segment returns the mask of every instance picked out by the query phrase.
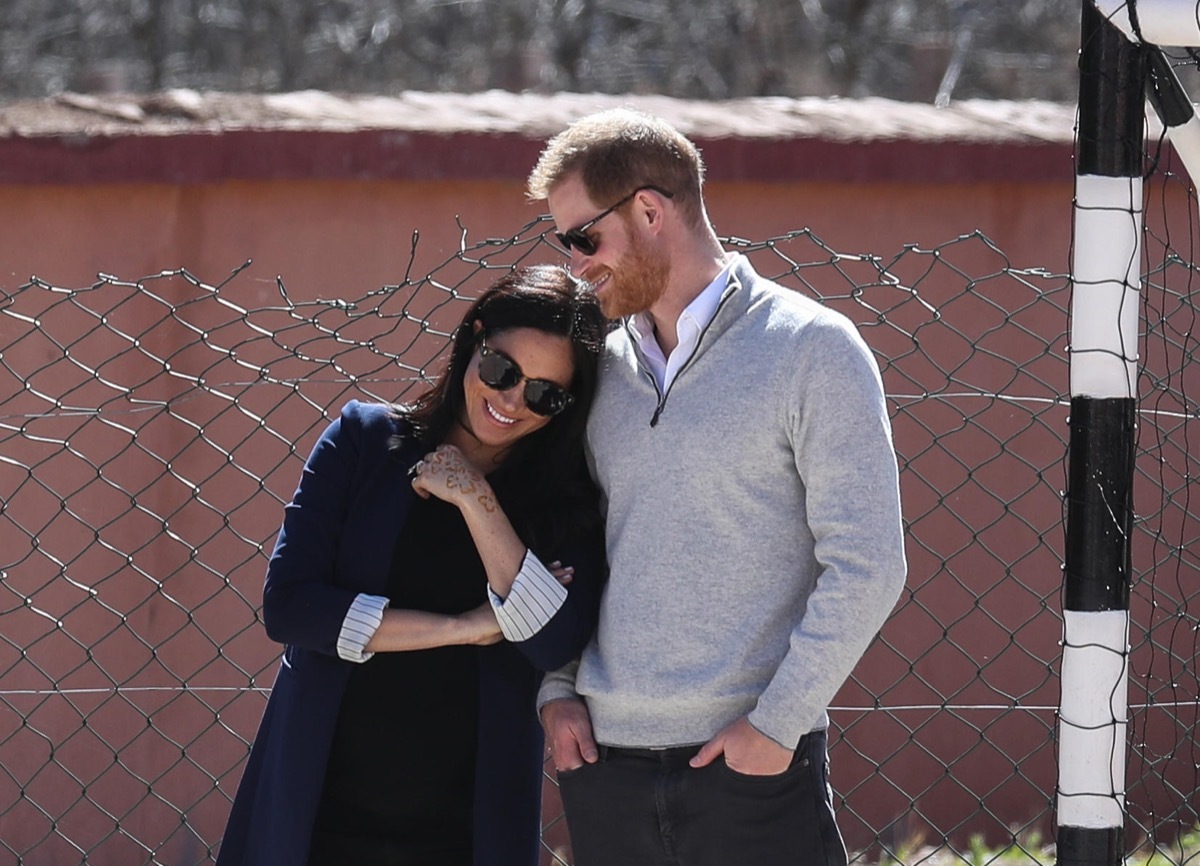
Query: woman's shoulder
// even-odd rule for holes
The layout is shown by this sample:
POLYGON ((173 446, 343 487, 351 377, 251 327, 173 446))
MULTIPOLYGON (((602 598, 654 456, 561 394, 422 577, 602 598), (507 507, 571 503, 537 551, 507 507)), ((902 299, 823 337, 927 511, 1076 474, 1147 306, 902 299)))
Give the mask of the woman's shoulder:
POLYGON ((412 425, 408 418, 407 409, 403 405, 361 401, 352 399, 342 407, 340 415, 342 425, 361 431, 362 435, 372 438, 381 437, 388 439, 394 437, 409 438, 412 434, 412 425))
POLYGON ((349 400, 341 409, 339 418, 326 430, 325 438, 335 447, 345 447, 348 453, 356 453, 363 459, 382 460, 387 459, 399 461, 407 466, 414 462, 424 449, 405 405, 349 400))

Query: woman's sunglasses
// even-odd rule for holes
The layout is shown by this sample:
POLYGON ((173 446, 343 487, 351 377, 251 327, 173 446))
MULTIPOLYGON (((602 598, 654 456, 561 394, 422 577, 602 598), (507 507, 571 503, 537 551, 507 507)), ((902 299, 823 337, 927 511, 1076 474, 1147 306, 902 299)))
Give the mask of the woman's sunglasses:
POLYGON ((555 235, 559 242, 568 253, 573 248, 578 249, 580 253, 586 256, 591 256, 595 254, 599 245, 586 233, 604 218, 628 202, 641 191, 649 189, 662 195, 669 199, 673 198, 673 193, 653 185, 645 185, 637 188, 620 200, 587 222, 577 227, 555 235))
POLYGON ((480 359, 478 367, 478 376, 485 386, 498 391, 508 391, 524 380, 523 398, 525 404, 531 412, 544 417, 552 417, 562 412, 573 402, 572 393, 548 380, 527 378, 516 362, 501 352, 491 348, 481 339, 479 345, 480 359))

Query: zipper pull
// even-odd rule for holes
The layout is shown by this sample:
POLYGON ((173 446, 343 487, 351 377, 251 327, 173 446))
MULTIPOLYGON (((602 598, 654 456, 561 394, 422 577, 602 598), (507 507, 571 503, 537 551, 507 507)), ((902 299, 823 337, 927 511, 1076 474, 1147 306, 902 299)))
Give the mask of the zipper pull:
POLYGON ((655 428, 657 424, 662 411, 664 407, 664 403, 660 403, 657 407, 652 417, 650 424, 651 428, 655 428))

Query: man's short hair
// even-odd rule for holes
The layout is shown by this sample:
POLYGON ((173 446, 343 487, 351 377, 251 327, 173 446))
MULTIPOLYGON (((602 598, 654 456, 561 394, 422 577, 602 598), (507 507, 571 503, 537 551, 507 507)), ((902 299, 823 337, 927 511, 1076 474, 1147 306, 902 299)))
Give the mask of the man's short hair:
POLYGON ((693 143, 670 124, 660 118, 627 108, 617 108, 585 116, 571 124, 547 143, 527 181, 527 192, 531 200, 544 200, 560 181, 578 172, 588 194, 598 205, 607 206, 641 187, 654 186, 669 190, 687 221, 695 226, 703 219, 702 187, 705 169, 700 153, 693 143))

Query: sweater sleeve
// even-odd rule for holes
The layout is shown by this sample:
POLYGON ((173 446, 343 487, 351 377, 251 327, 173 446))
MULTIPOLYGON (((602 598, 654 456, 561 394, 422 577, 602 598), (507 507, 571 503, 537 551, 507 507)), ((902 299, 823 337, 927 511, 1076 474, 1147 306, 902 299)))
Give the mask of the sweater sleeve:
POLYGON ((880 374, 870 350, 849 321, 831 314, 818 320, 795 371, 789 434, 797 469, 806 491, 807 520, 815 541, 818 575, 802 619, 794 626, 785 656, 748 717, 751 724, 764 735, 791 749, 802 735, 820 724, 826 709, 879 630, 901 593, 906 574, 897 467, 880 374))
POLYGON ((553 700, 575 698, 580 697, 575 689, 576 679, 580 660, 576 659, 558 669, 546 673, 538 692, 536 706, 539 713, 542 707, 553 700))

